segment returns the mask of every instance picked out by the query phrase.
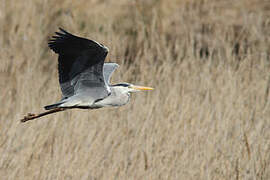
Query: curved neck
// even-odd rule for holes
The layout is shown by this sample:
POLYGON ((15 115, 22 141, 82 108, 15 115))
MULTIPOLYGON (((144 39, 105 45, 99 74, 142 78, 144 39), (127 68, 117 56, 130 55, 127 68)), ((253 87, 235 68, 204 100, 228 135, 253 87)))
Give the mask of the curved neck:
POLYGON ((122 87, 123 86, 110 86, 111 94, 109 96, 102 100, 95 103, 96 106, 104 107, 109 106, 121 106, 127 104, 129 102, 130 94, 127 89, 122 87))

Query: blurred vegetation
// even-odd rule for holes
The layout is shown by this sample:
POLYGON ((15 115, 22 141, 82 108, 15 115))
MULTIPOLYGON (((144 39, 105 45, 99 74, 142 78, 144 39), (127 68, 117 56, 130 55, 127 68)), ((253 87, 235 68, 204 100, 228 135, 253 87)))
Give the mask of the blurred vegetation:
POLYGON ((50 0, 40 1, 12 1, 2 0, 0 4, 0 100, 3 104, 0 112, 0 178, 9 179, 185 179, 270 179, 270 105, 269 101, 270 75, 270 2, 258 0, 223 1, 219 0, 136 0, 132 1, 122 0, 117 1, 109 0, 54 1, 50 0), (117 62, 120 66, 113 78, 113 82, 123 81, 156 87, 152 93, 138 94, 134 95, 129 105, 116 109, 105 109, 94 111, 74 110, 22 125, 18 121, 25 113, 41 111, 43 106, 57 101, 61 97, 57 74, 57 55, 49 50, 47 43, 59 26, 74 34, 96 40, 111 48, 106 61, 117 62))

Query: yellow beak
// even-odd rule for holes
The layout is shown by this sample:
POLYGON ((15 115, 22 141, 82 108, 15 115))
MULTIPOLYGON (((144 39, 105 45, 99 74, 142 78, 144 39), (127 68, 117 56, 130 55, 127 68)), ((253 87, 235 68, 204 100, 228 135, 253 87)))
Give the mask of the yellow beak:
POLYGON ((155 88, 150 87, 138 86, 132 85, 134 86, 130 87, 136 90, 152 90, 155 88))

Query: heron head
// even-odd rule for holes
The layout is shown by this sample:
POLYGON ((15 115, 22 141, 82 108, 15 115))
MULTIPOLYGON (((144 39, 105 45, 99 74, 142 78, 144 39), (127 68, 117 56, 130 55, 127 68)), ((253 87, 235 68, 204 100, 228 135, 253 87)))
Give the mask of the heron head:
POLYGON ((119 83, 121 84, 117 84, 116 86, 121 87, 122 91, 129 93, 132 92, 136 92, 146 90, 151 90, 155 89, 151 87, 139 86, 128 83, 119 83))

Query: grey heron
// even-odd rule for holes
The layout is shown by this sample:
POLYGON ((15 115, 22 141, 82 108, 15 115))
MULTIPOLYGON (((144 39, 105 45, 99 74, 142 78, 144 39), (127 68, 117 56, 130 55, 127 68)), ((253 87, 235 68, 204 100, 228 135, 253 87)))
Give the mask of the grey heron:
POLYGON ((58 55, 58 69, 59 81, 62 93, 62 98, 59 102, 43 107, 48 111, 38 114, 34 114, 30 113, 21 120, 21 122, 25 122, 34 119, 50 114, 69 109, 77 108, 86 109, 94 109, 98 108, 124 105, 129 102, 130 93, 145 90, 150 90, 154 89, 150 87, 138 86, 128 83, 111 84, 110 81, 112 74, 119 65, 115 63, 104 63, 104 62, 109 50, 106 46, 93 40, 88 39, 76 36, 68 32, 61 28, 59 28, 61 32, 56 32, 49 41, 48 46, 52 50, 58 55))

